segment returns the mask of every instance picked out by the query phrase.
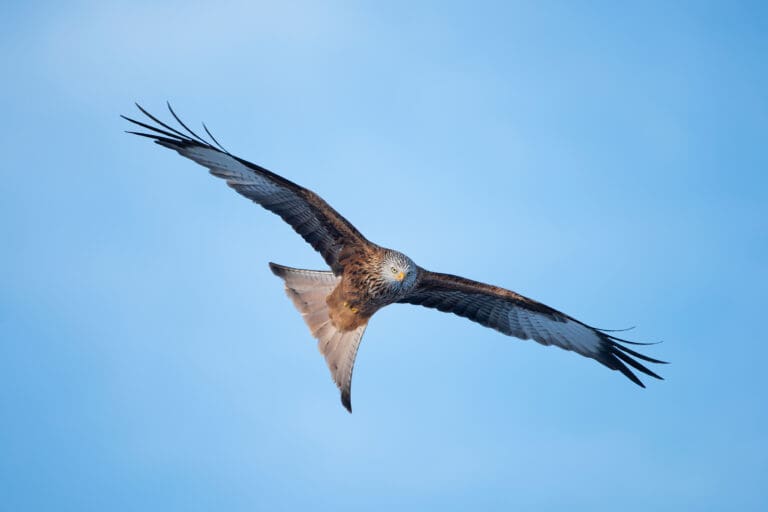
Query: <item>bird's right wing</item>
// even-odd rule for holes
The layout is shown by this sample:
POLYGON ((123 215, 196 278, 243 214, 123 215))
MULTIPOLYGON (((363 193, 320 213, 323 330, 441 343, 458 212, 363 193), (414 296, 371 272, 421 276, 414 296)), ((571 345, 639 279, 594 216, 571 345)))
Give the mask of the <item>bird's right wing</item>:
POLYGON ((190 130, 168 105, 171 113, 185 133, 162 122, 138 105, 140 111, 149 119, 146 123, 123 116, 128 121, 151 132, 128 132, 153 139, 158 144, 174 150, 180 154, 208 168, 213 175, 226 180, 227 184, 241 194, 281 217, 318 252, 337 275, 343 270, 339 255, 344 246, 352 244, 368 243, 357 229, 316 194, 262 167, 235 156, 226 151, 206 129, 214 144, 207 141, 190 130))
POLYGON ((623 343, 643 345, 614 337, 607 331, 591 327, 550 307, 506 289, 452 275, 422 270, 416 288, 399 302, 419 305, 458 315, 511 336, 523 339, 532 339, 544 345, 554 345, 594 359, 613 370, 618 370, 639 386, 645 387, 627 365, 647 375, 660 379, 658 375, 642 364, 637 359, 652 363, 665 363, 627 348, 623 343))

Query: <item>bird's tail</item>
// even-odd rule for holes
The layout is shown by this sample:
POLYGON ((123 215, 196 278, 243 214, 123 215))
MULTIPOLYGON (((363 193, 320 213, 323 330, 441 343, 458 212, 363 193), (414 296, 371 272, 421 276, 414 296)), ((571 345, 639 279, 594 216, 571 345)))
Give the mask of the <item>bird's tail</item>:
POLYGON ((333 378, 341 392, 342 405, 351 413, 351 400, 350 396, 352 372, 358 347, 366 326, 364 325, 350 331, 343 331, 335 327, 330 319, 327 298, 340 282, 340 278, 329 271, 318 271, 298 269, 270 263, 270 268, 273 273, 284 280, 286 293, 302 315, 313 336, 318 340, 318 348, 325 358, 333 378))

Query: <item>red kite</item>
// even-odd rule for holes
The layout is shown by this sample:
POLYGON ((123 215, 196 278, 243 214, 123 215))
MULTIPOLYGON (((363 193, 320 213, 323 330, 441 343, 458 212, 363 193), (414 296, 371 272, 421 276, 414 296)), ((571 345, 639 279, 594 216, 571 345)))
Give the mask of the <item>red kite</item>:
POLYGON ((330 267, 330 271, 303 270, 270 263, 272 272, 284 280, 286 292, 302 315, 324 356, 333 378, 340 390, 342 405, 351 412, 350 390, 354 362, 361 339, 371 316, 382 307, 395 303, 415 304, 456 314, 507 335, 560 347, 593 359, 613 370, 618 370, 638 386, 645 387, 629 367, 658 379, 662 378, 639 362, 664 363, 627 348, 625 344, 645 345, 614 337, 609 331, 592 327, 562 312, 506 289, 447 274, 432 272, 420 267, 401 252, 381 247, 369 241, 348 221, 316 194, 262 167, 235 156, 223 148, 203 124, 211 142, 199 136, 187 127, 169 106, 170 113, 180 125, 178 129, 164 123, 137 105, 149 121, 143 122, 122 116, 128 121, 149 131, 131 133, 149 138, 208 168, 214 176, 224 179, 234 190, 281 217, 319 253, 330 267))

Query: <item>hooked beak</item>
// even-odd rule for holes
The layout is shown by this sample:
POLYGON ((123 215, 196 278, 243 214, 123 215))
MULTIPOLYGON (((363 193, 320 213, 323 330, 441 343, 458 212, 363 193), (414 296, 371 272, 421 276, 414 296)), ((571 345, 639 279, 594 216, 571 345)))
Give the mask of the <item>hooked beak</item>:
POLYGON ((404 277, 405 277, 405 273, 401 271, 396 276, 396 280, 399 282, 403 281, 404 277))

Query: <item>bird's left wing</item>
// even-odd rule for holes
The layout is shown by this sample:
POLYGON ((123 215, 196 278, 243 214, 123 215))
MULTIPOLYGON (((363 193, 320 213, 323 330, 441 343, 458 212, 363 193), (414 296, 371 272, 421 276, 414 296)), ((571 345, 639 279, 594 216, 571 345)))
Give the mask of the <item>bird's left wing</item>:
POLYGON ((180 126, 180 130, 172 127, 153 116, 137 104, 140 111, 149 119, 146 123, 124 116, 120 116, 128 121, 145 129, 150 132, 128 132, 153 139, 158 144, 174 150, 180 154, 208 168, 213 175, 226 180, 227 184, 239 193, 278 215, 284 220, 316 250, 320 253, 337 276, 343 269, 338 256, 345 245, 367 242, 355 227, 316 194, 262 167, 235 156, 222 148, 204 125, 205 131, 211 139, 212 143, 199 136, 187 127, 168 105, 170 111, 180 126))
POLYGON ((458 315, 511 336, 523 339, 532 339, 544 345, 554 345, 594 359, 613 370, 618 370, 639 386, 645 387, 627 365, 647 375, 660 379, 658 375, 636 360, 637 359, 652 363, 665 363, 646 356, 626 347, 622 343, 639 344, 614 337, 606 331, 594 328, 552 308, 506 289, 447 274, 431 272, 422 269, 416 289, 398 302, 419 305, 458 315))

